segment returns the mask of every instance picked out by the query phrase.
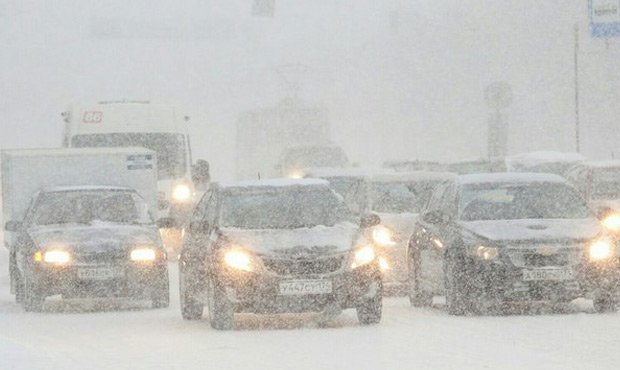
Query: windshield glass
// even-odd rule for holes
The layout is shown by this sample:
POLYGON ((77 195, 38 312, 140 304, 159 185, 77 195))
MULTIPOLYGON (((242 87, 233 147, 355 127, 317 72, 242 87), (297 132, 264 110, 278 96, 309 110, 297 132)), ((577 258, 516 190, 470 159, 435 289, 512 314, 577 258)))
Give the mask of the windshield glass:
POLYGON ((615 199, 620 199, 620 168, 608 168, 606 169, 598 169, 593 171, 593 180, 592 199, 598 200, 615 199))
POLYGON ((129 146, 143 147, 155 151, 157 155, 158 177, 161 180, 181 177, 186 173, 185 146, 183 134, 165 133, 112 133, 110 134, 99 134, 77 135, 73 137, 71 145, 74 147, 131 147, 129 146))
POLYGON ((372 210, 377 212, 386 213, 419 213, 430 197, 436 182, 415 182, 413 183, 376 183, 371 185, 372 210))
POLYGON ((352 221, 349 211, 342 201, 331 190, 303 191, 299 190, 295 191, 289 190, 285 191, 255 192, 229 194, 223 197, 222 212, 222 226, 249 229, 267 229, 290 228, 312 227, 320 225, 331 226, 341 222, 352 221))
POLYGON ((151 222, 147 207, 143 199, 134 192, 126 191, 64 191, 44 193, 40 195, 34 208, 32 214, 33 223, 37 225, 44 225, 74 223, 81 223, 88 224, 95 221, 118 223, 147 223, 151 222))
POLYGON ((367 201, 365 196, 364 185, 364 181, 357 178, 337 177, 333 178, 326 178, 329 182, 332 189, 338 194, 342 196, 347 207, 353 212, 358 214, 363 212, 365 210, 367 201))
POLYGON ((498 184, 470 185, 463 188, 459 203, 460 219, 466 221, 487 220, 538 219, 577 219, 593 217, 591 213, 583 200, 573 188, 559 183, 535 184, 498 184))

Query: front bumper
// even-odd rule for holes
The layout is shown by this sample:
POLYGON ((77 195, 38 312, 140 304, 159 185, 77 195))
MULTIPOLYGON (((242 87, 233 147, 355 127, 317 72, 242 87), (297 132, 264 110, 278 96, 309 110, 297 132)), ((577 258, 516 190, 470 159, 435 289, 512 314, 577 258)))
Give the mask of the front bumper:
POLYGON ((374 297, 378 294, 382 294, 382 276, 377 261, 356 269, 319 275, 281 276, 269 273, 251 273, 223 268, 218 274, 217 281, 225 289, 228 299, 235 304, 235 312, 258 313, 285 313, 318 312, 323 311, 327 306, 336 305, 341 309, 354 308, 364 301, 374 297), (280 294, 280 282, 293 281, 296 280, 331 280, 332 289, 331 293, 323 294, 289 295, 280 294))
POLYGON ((120 264, 80 264, 68 266, 62 266, 34 265, 32 269, 32 277, 37 290, 46 296, 61 294, 65 298, 91 298, 112 297, 142 299, 150 299, 163 289, 167 289, 168 279, 168 270, 165 261, 152 264, 124 263, 120 264), (114 272, 109 276, 89 277, 82 276, 84 270, 94 271, 94 269, 107 270, 114 272))

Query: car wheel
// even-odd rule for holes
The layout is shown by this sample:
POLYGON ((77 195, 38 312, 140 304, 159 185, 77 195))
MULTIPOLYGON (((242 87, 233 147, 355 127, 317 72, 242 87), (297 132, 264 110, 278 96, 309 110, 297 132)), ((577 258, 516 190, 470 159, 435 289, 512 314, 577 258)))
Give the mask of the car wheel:
POLYGON ((613 293, 609 292, 603 292, 596 295, 593 301, 593 305, 595 312, 599 313, 610 312, 615 312, 617 309, 617 302, 615 298, 613 293))
POLYGON ((419 255, 417 254, 408 258, 408 282, 407 280, 408 295, 410 303, 413 307, 427 307, 431 305, 432 301, 432 297, 431 297, 420 289, 419 282, 419 255))
POLYGON ((152 308, 156 309, 169 307, 170 299, 169 285, 167 272, 162 279, 162 281, 159 286, 155 291, 152 296, 152 308))
POLYGON ((234 308, 232 302, 229 301, 224 290, 213 278, 208 278, 208 302, 210 325, 217 330, 228 330, 233 329, 234 321, 234 308))
POLYGON ((201 303, 191 296, 191 294, 188 290, 185 274, 181 271, 180 276, 179 290, 180 292, 180 302, 181 312, 183 319, 188 320, 198 320, 202 318, 204 307, 201 303))
POLYGON ((382 282, 380 278, 374 281, 377 286, 377 291, 373 298, 368 299, 364 300, 361 304, 356 307, 356 311, 359 323, 363 325, 367 325, 376 324, 380 322, 382 317, 382 311, 383 289, 382 282))
POLYGON ((467 281, 464 265, 465 262, 463 258, 450 253, 445 256, 445 274, 446 306, 449 315, 463 315, 468 312, 469 302, 469 296, 467 286, 466 287, 467 281))
POLYGON ((25 311, 28 312, 38 312, 42 311, 45 299, 45 295, 41 293, 32 280, 32 279, 25 275, 24 280, 24 295, 22 304, 25 311))

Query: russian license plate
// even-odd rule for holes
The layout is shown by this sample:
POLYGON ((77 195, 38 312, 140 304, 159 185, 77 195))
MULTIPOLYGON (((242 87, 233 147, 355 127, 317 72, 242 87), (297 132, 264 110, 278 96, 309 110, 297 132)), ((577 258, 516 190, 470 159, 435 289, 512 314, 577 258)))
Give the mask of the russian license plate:
POLYGON ((289 281, 284 281, 279 283, 279 291, 280 295, 304 295, 323 294, 327 294, 332 292, 332 282, 329 280, 291 280, 289 281))
POLYGON ((123 275, 123 271, 119 269, 108 267, 94 267, 92 268, 79 268, 77 272, 79 279, 88 280, 105 280, 115 278, 123 275))
POLYGON ((574 279, 574 271, 571 269, 553 268, 555 269, 539 269, 523 270, 523 280, 526 281, 555 280, 570 280, 574 279))

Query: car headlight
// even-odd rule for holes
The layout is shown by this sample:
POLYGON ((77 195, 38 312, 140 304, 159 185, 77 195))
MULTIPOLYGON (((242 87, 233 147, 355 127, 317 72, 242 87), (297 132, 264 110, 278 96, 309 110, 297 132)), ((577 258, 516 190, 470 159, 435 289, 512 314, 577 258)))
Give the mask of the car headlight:
POLYGON ((154 262, 157 258, 157 252, 154 248, 146 247, 137 248, 132 250, 130 254, 130 259, 135 262, 154 262))
POLYGON ((614 255, 614 247, 612 243, 603 239, 599 239, 601 240, 597 240, 590 244, 588 249, 590 261, 599 261, 607 259, 614 255))
POLYGON ((487 261, 493 260, 497 258, 498 256, 498 250, 496 247, 480 246, 476 246, 474 250, 477 257, 480 259, 487 261))
POLYGON ((374 227, 372 231, 372 238, 375 243, 381 246, 393 246, 397 244, 395 237, 395 232, 387 227, 382 225, 377 225, 379 226, 374 227))
POLYGON ((225 253, 224 258, 224 263, 229 267, 240 270, 250 272, 254 271, 254 265, 252 256, 249 253, 242 250, 230 250, 225 253))
POLYGON ((52 250, 40 251, 36 252, 33 257, 34 261, 57 265, 65 265, 71 262, 72 257, 68 251, 64 250, 50 249, 52 250))
POLYGON ((361 266, 366 265, 372 262, 375 258, 375 252, 373 247, 369 246, 364 246, 354 251, 353 256, 353 261, 350 268, 354 269, 361 266))
POLYGON ((306 174, 305 173, 303 170, 292 170, 288 173, 287 177, 291 179, 300 179, 304 178, 306 174))
POLYGON ((620 231, 620 214, 616 213, 613 213, 603 218, 602 223, 604 227, 611 231, 617 232, 620 231))
POLYGON ((192 191, 189 185, 185 184, 178 184, 173 188, 172 197, 175 201, 180 202, 184 202, 189 201, 192 195, 192 191))

